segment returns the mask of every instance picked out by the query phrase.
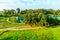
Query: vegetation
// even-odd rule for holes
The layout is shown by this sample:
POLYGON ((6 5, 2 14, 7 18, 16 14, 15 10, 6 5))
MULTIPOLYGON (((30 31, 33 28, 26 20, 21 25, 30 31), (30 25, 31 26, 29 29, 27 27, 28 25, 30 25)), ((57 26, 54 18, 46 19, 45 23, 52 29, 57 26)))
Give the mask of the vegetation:
POLYGON ((4 10, 0 12, 0 22, 2 20, 3 21, 3 18, 4 20, 4 21, 8 22, 7 21, 9 22, 10 20, 10 23, 18 23, 22 22, 23 19, 23 23, 28 24, 32 26, 32 25, 43 26, 50 27, 48 26, 59 25, 60 23, 60 18, 59 20, 60 14, 60 10, 47 9, 33 9, 35 10, 31 9, 27 10, 28 9, 24 10, 20 10, 18 7, 16 10, 12 9, 13 10, 8 10, 4 9, 4 10), (16 16, 18 16, 18 20, 16 20, 16 16), (1 17, 6 17, 4 18, 1 17), (22 18, 19 18, 20 17, 22 18))
POLYGON ((59 25, 60 25, 60 10, 46 9, 33 9, 35 10, 31 9, 27 10, 28 9, 24 10, 20 10, 18 7, 16 10, 12 9, 13 10, 8 10, 4 9, 3 11, 0 11, 0 28, 14 27, 22 26, 23 25, 28 25, 32 27, 34 26, 32 25, 41 27, 43 28, 42 29, 34 30, 15 30, 13 31, 14 30, 10 31, 12 30, 0 31, 0 40, 60 40, 60 30, 59 32, 60 28, 60 27, 56 26, 59 25), (51 28, 51 27, 58 27, 56 28, 51 28), (50 28, 47 28, 45 27, 50 27, 50 28), (46 28, 44 28, 42 27, 44 27, 46 28))
POLYGON ((0 31, 0 40, 60 40, 60 30, 58 26, 57 28, 53 28, 45 29, 31 30, 21 30, 9 31, 10 30, 4 31, 0 31))

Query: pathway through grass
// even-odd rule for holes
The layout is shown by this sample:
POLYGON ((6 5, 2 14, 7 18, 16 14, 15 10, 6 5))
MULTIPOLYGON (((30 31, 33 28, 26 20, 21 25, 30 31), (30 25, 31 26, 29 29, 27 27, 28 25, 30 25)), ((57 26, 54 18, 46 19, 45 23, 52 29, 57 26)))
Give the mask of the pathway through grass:
POLYGON ((53 28, 43 29, 31 30, 10 30, 4 31, 0 31, 0 40, 60 40, 60 27, 56 27, 58 28, 53 28))

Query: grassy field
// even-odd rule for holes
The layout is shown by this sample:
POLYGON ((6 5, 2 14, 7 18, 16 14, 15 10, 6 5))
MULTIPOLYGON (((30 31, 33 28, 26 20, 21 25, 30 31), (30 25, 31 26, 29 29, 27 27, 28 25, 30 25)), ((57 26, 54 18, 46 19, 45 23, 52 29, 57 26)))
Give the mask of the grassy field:
POLYGON ((58 28, 52 28, 44 29, 32 30, 20 30, 8 31, 0 31, 0 40, 60 40, 60 27, 56 27, 58 28))
MULTIPOLYGON (((9 17, 0 17, 0 29, 4 28, 15 27, 25 25, 22 23, 14 23, 10 21, 7 21, 9 17)), ((13 21, 14 21, 14 20, 13 19, 13 21)))
MULTIPOLYGON (((7 31, 0 31, 0 40, 60 40, 60 26, 52 26, 53 28, 47 28, 46 27, 41 29, 36 29, 36 30, 10 30, 10 31, 7 30, 7 31)), ((0 17, 0 29, 3 29, 3 28, 18 27, 19 25, 20 27, 23 26, 23 29, 25 25, 26 27, 31 27, 31 26, 29 26, 29 25, 27 26, 27 25, 21 23, 9 23, 4 21, 6 21, 6 18, 3 17, 0 17)), ((33 26, 32 26, 33 27, 33 26)), ((20 28, 21 29, 21 28, 20 28)))
POLYGON ((6 28, 15 27, 22 26, 26 24, 20 23, 11 23, 5 22, 7 23, 3 22, 1 23, 0 24, 0 29, 6 28))

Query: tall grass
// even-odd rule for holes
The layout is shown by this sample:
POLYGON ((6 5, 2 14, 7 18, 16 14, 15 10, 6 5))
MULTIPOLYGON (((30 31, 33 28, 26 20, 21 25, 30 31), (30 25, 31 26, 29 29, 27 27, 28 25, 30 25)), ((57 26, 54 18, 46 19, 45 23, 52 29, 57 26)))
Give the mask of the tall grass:
MULTIPOLYGON (((47 29, 43 29, 33 30, 20 30, 10 31, 6 32, 1 35, 0 36, 0 40, 60 40, 60 29, 58 28, 51 28, 47 29)), ((1 32, 0 35, 2 32, 1 30, 1 32)))

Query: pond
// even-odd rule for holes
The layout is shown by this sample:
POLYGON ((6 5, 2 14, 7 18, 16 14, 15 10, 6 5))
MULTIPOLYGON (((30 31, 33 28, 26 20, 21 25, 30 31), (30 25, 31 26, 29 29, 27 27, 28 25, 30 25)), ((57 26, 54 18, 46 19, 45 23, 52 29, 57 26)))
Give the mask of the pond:
POLYGON ((24 20, 25 19, 21 16, 15 16, 15 18, 19 21, 17 22, 22 23, 24 20))
POLYGON ((0 22, 12 22, 10 21, 14 22, 23 23, 24 19, 22 16, 15 16, 13 17, 0 17, 0 22))

